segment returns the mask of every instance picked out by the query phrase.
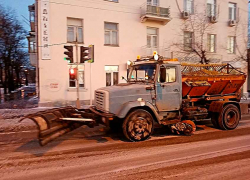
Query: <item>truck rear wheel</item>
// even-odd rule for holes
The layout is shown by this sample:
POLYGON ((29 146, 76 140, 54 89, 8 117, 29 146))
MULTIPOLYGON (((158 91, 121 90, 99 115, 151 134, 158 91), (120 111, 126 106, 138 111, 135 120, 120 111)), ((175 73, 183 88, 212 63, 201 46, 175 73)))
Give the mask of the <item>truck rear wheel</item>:
POLYGON ((240 113, 239 108, 232 104, 229 104, 225 106, 221 112, 219 117, 218 120, 218 124, 221 129, 226 130, 230 130, 234 129, 238 126, 240 118, 240 113))
POLYGON ((147 111, 142 109, 137 109, 129 114, 126 118, 123 123, 123 133, 128 140, 133 141, 141 141, 145 140, 149 138, 153 131, 153 118, 151 114, 147 111))

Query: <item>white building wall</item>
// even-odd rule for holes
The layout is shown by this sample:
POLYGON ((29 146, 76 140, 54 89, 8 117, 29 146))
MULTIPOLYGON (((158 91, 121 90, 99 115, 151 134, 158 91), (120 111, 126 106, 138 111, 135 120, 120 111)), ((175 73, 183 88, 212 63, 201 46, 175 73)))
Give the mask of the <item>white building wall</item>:
MULTIPOLYGON (((180 28, 183 24, 184 20, 180 18, 184 0, 178 0, 178 6, 175 0, 160 0, 160 7, 170 7, 171 16, 172 20, 168 24, 164 25, 155 21, 141 23, 140 18, 141 7, 147 0, 119 0, 119 3, 97 0, 81 0, 72 0, 70 1, 64 0, 49 1, 50 11, 49 19, 50 29, 50 60, 41 60, 41 47, 39 49, 40 103, 76 101, 76 88, 69 88, 69 68, 68 64, 64 59, 65 55, 63 46, 67 44, 67 18, 78 18, 83 20, 83 26, 84 44, 79 44, 86 46, 91 44, 95 45, 95 62, 91 64, 92 75, 90 80, 90 63, 83 64, 85 71, 85 88, 80 88, 80 100, 90 100, 90 81, 92 82, 92 91, 96 89, 106 85, 106 80, 105 65, 119 65, 119 77, 123 76, 126 77, 126 62, 129 60, 135 60, 137 55, 141 55, 145 54, 145 47, 147 44, 147 27, 154 27, 159 28, 159 42, 160 52, 165 56, 170 57, 171 51, 177 51, 174 47, 166 51, 161 50, 176 42, 183 42, 183 30, 180 28), (104 46, 104 22, 111 22, 118 23, 119 33, 119 47, 104 46), (56 86, 51 89, 51 84, 56 86)), ((227 53, 226 49, 227 45, 227 37, 230 35, 235 36, 235 27, 228 27, 228 0, 218 1, 219 11, 219 17, 218 22, 214 24, 211 33, 217 34, 217 55, 222 57, 222 61, 232 61, 237 55, 227 53)), ((247 25, 248 19, 248 0, 232 0, 229 2, 236 2, 239 9, 240 23, 247 25)), ((41 46, 41 0, 36 2, 38 3, 38 45, 41 46)), ((206 0, 194 0, 196 10, 202 12, 206 10, 206 0)), ((238 42, 243 43, 247 36, 247 27, 242 25, 237 30, 241 35, 238 42)), ((245 70, 245 66, 240 63, 235 63, 235 65, 245 70)), ((119 78, 119 83, 126 82, 119 78)), ((244 50, 245 46, 243 44, 240 48, 244 50)), ((92 92, 92 98, 94 97, 94 93, 92 92)))

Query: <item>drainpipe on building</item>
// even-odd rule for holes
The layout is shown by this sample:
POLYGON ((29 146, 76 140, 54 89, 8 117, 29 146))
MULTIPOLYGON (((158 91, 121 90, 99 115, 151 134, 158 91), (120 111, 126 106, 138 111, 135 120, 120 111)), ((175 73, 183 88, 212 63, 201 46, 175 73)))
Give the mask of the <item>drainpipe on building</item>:
POLYGON ((40 88, 39 73, 39 45, 38 30, 38 4, 39 6, 38 0, 36 0, 35 11, 36 12, 35 15, 35 29, 36 33, 35 31, 36 39, 36 56, 37 60, 36 69, 36 93, 39 99, 40 97, 40 88))
POLYGON ((248 95, 249 97, 250 89, 250 49, 248 49, 247 52, 247 61, 248 65, 247 72, 247 89, 248 95))

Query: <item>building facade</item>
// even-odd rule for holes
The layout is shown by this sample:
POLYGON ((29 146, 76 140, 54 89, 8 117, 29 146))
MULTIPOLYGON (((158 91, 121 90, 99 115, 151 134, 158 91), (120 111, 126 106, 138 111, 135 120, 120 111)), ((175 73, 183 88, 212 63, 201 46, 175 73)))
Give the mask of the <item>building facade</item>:
MULTIPOLYGON (((121 77, 127 77, 127 61, 136 59, 137 55, 146 56, 152 55, 154 51, 167 58, 178 58, 181 62, 196 63, 229 63, 243 71, 247 70, 246 64, 243 60, 247 51, 248 13, 248 0, 242 0, 139 0, 135 1, 129 0, 73 0, 69 1, 63 0, 38 0, 34 5, 29 7, 34 24, 32 28, 32 36, 29 41, 32 64, 37 67, 38 88, 41 105, 64 105, 69 104, 77 99, 77 82, 74 77, 78 74, 79 79, 79 98, 81 102, 89 103, 89 100, 94 98, 94 90, 104 86, 109 86, 125 82, 121 77), (80 61, 80 46, 88 46, 94 44, 94 63, 76 63, 80 61), (73 46, 73 61, 69 63, 65 58, 65 46, 73 46)), ((243 92, 247 91, 245 84, 243 92)))

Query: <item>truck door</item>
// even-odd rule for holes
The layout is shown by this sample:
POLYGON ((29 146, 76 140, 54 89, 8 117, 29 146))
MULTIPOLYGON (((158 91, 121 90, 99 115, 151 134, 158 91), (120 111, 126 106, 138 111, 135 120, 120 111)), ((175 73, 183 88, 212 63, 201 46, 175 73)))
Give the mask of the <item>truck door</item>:
POLYGON ((181 93, 182 89, 181 88, 181 80, 180 65, 170 64, 162 64, 164 65, 160 65, 159 70, 158 76, 156 84, 157 95, 156 96, 156 105, 159 111, 170 111, 179 110, 181 105, 181 97, 182 99, 181 93))

